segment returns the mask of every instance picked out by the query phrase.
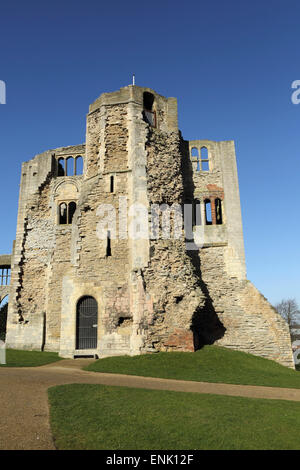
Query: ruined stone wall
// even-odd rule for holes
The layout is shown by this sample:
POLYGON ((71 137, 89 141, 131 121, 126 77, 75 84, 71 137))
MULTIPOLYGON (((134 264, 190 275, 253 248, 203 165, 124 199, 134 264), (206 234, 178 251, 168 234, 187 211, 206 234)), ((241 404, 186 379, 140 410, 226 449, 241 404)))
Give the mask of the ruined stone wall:
MULTIPOLYGON (((225 329, 224 336, 215 343, 227 347, 246 352, 273 360, 289 367, 294 367, 292 355, 289 330, 287 324, 269 303, 248 280, 241 280, 227 275, 224 254, 225 247, 209 247, 200 249, 201 275, 212 301, 213 307, 218 317, 225 329)), ((208 343, 214 341, 214 331, 204 326, 204 329, 212 336, 206 338, 208 343)))
MULTIPOLYGON (((177 240, 173 239, 167 240, 150 240, 150 261, 149 266, 143 273, 146 292, 151 294, 153 305, 153 312, 148 321, 148 332, 146 344, 148 348, 153 347, 160 350, 194 350, 193 321, 199 309, 204 303, 204 296, 201 290, 199 282, 193 266, 186 253, 184 236, 177 240)), ((167 134, 150 128, 147 145, 147 185, 150 204, 182 204, 184 193, 181 166, 180 139, 178 132, 167 134)))
POLYGON ((8 347, 59 351, 62 356, 72 357, 75 353, 77 302, 84 296, 93 296, 98 303, 98 348, 92 352, 100 355, 133 354, 162 350, 192 350, 213 343, 259 355, 293 367, 293 362, 288 327, 267 301, 246 278, 240 204, 234 146, 233 142, 192 141, 186 143, 178 132, 176 99, 163 97, 154 93, 153 113, 156 117, 155 128, 143 121, 143 92, 152 93, 151 89, 129 86, 115 93, 103 94, 91 105, 87 120, 86 146, 67 147, 48 151, 23 164, 20 193, 16 242, 12 263, 7 342, 8 347), (201 226, 195 227, 192 239, 185 240, 183 229, 180 238, 174 238, 175 214, 171 212, 171 238, 163 238, 161 231, 158 238, 131 239, 126 233, 133 216, 125 211, 133 204, 143 205, 149 218, 152 204, 181 205, 187 200, 201 200, 201 226), (84 154, 84 174, 80 176, 58 176, 57 158, 84 154), (113 206, 116 217, 116 226, 109 224, 111 257, 108 252, 107 233, 101 236, 99 230, 101 205, 113 206), (218 226, 213 206, 211 225, 205 224, 204 198, 218 198, 222 201, 223 223, 218 226), (77 208, 71 225, 58 225, 58 208, 61 201, 76 201, 77 208), (198 163, 189 156, 193 145, 207 146, 210 165, 209 172, 197 171, 198 163), (195 249, 187 248, 186 241, 192 241, 195 249), (199 241, 200 249, 194 243, 199 241))
POLYGON ((202 289, 206 297, 205 305, 197 319, 197 326, 200 344, 217 344, 268 358, 290 367, 294 367, 289 331, 285 322, 269 303, 246 278, 242 226, 235 154, 233 142, 214 142, 202 140, 189 142, 189 152, 185 145, 184 160, 185 190, 190 198, 200 199, 202 206, 201 227, 194 227, 195 240, 199 243, 199 251, 188 252, 198 273, 202 289), (216 225, 216 216, 212 205, 212 225, 206 225, 203 202, 207 198, 213 200, 217 197, 222 200, 222 225, 216 225), (195 145, 200 151, 202 146, 208 147, 209 171, 201 171, 195 159, 191 155, 191 150, 195 145), (200 234, 197 240, 197 230, 200 234))

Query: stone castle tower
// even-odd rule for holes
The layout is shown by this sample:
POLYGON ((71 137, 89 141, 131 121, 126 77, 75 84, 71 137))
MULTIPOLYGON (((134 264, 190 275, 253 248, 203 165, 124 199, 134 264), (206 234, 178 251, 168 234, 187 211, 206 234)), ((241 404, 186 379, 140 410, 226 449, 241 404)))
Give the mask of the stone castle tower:
POLYGON ((178 129, 176 98, 164 98, 150 89, 130 85, 116 92, 103 94, 89 107, 85 144, 46 151, 23 164, 22 169, 16 239, 11 264, 11 280, 6 342, 8 347, 57 351, 63 356, 90 355, 107 356, 171 350, 193 351, 205 344, 214 343, 273 359, 290 367, 294 367, 288 326, 268 302, 246 278, 240 202, 234 143, 230 141, 218 142, 204 140, 184 141, 178 129), (156 235, 145 236, 145 227, 153 214, 156 210, 168 208, 159 215, 156 235), (156 236, 163 228, 165 213, 170 215, 170 236, 156 236), (179 208, 183 208, 184 227, 177 224, 177 235, 173 237, 179 208), (134 223, 136 212, 143 213, 145 223, 134 223), (130 236, 130 227, 135 224, 135 236, 130 236))

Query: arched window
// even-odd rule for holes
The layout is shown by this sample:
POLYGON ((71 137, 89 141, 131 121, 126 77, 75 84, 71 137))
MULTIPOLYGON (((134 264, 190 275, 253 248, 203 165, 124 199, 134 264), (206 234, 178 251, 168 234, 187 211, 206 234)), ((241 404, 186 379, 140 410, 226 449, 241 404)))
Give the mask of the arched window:
POLYGON ((65 159, 63 158, 59 158, 57 164, 58 162, 58 176, 65 176, 65 159))
POLYGON ((199 152, 197 148, 195 147, 194 146, 191 150, 191 156, 193 160, 197 159, 197 166, 196 171, 200 171, 200 165, 199 156, 199 152))
POLYGON ((205 202, 205 209, 206 225, 211 225, 212 223, 212 216, 211 205, 211 201, 208 199, 206 199, 205 202))
POLYGON ((66 176, 74 176, 74 161, 73 157, 68 157, 66 160, 66 176))
POLYGON ((83 173, 83 160, 82 156, 77 156, 75 160, 75 174, 78 175, 82 175, 83 173))
POLYGON ((72 201, 68 205, 68 224, 72 224, 73 217, 76 210, 76 203, 72 201))
POLYGON ((201 170, 204 171, 209 171, 209 162, 208 151, 207 147, 202 147, 201 150, 201 154, 200 152, 201 158, 201 170))
POLYGON ((222 218, 222 203, 221 199, 217 198, 215 200, 216 221, 216 224, 221 224, 223 223, 222 218))
POLYGON ((72 224, 74 214, 76 210, 76 204, 74 201, 68 202, 70 203, 64 202, 60 203, 59 208, 59 224, 62 225, 68 224, 72 224))

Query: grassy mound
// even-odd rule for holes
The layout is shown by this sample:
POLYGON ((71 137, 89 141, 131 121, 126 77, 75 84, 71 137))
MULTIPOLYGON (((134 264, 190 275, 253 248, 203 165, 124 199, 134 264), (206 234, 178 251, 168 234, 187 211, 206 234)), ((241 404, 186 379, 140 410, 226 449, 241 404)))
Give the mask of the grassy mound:
POLYGON ((6 364, 0 364, 0 367, 33 367, 45 365, 54 362, 61 360, 57 353, 52 352, 30 351, 7 349, 6 352, 6 364))
POLYGON ((249 354, 216 346, 206 346, 202 349, 191 353, 177 352, 150 354, 130 357, 126 356, 110 357, 99 360, 85 367, 85 370, 97 372, 113 373, 183 380, 200 381, 220 383, 254 385, 294 388, 300 388, 300 373, 269 360, 249 354))
POLYGON ((200 449, 229 450, 258 449, 263 450, 300 449, 299 435, 300 431, 300 403, 274 400, 255 399, 190 393, 150 390, 97 385, 73 384, 49 388, 50 416, 51 427, 57 449, 108 449, 112 450, 175 449, 195 450, 200 449))

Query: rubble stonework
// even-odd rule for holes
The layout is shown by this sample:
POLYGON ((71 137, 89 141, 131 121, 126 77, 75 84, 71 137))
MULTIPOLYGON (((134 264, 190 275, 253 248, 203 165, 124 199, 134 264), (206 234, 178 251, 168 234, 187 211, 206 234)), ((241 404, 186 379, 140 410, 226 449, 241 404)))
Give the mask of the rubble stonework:
MULTIPOLYGON (((177 99, 160 96, 152 90, 131 85, 113 93, 103 93, 90 107, 87 121, 86 144, 48 150, 22 165, 22 170, 16 240, 12 257, 11 280, 6 342, 8 347, 57 351, 64 357, 92 354, 102 356, 176 350, 193 351, 206 344, 217 344, 269 358, 290 367, 294 367, 288 326, 267 301, 246 278, 241 215, 234 143, 202 140, 185 141, 177 127, 177 99), (153 205, 182 208, 186 204, 191 206, 194 216, 192 235, 185 232, 182 225, 180 237, 128 237, 134 215, 127 209, 141 205, 146 208, 146 217, 150 218, 153 205), (79 323, 85 314, 80 305, 81 299, 92 299, 97 308, 94 324, 96 339, 85 347, 79 340, 81 333, 79 323), (109 225, 107 237, 100 236, 99 221, 103 215, 102 209, 109 206, 114 208, 116 225, 109 225), (66 174, 61 166, 75 163, 79 157, 84 157, 83 173, 78 174, 76 169, 66 174), (208 154, 201 162, 203 147, 208 154), (208 220, 208 202, 212 220, 208 220), (199 156, 193 156, 196 148, 199 156)), ((171 230, 173 236, 176 214, 170 210, 171 230)), ((162 218, 158 218, 160 230, 162 218)))

